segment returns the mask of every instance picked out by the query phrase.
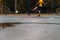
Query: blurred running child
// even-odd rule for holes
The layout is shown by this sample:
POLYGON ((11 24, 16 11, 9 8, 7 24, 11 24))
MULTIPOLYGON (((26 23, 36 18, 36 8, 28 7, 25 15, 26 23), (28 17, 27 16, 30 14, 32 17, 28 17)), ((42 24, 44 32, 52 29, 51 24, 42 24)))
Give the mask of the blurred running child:
POLYGON ((44 4, 43 0, 38 0, 37 5, 36 3, 37 6, 31 11, 36 11, 34 10, 38 9, 38 16, 40 16, 42 10, 43 2, 44 4))

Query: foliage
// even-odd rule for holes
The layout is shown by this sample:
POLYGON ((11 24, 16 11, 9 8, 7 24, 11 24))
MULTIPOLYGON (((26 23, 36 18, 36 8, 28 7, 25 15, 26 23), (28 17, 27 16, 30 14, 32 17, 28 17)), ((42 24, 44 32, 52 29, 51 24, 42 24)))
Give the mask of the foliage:
MULTIPOLYGON (((37 0, 29 0, 31 1, 27 0, 17 0, 17 8, 19 12, 23 12, 23 13, 29 10, 34 8, 35 7, 37 2, 39 1, 37 0)), ((8 8, 12 11, 15 10, 15 0, 4 0, 4 6, 7 6, 7 8, 8 8)), ((47 1, 48 1, 49 0, 47 0, 47 1)), ((6 7, 5 7, 5 8, 6 8, 6 7)))

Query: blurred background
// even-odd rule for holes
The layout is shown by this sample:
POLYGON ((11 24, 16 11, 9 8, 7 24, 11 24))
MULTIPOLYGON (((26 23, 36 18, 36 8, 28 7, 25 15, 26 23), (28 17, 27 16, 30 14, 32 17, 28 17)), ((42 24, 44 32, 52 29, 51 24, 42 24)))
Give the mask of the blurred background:
MULTIPOLYGON (((16 11, 18 11, 18 13, 22 13, 23 14, 23 13, 37 13, 37 10, 34 12, 31 11, 31 9, 33 9, 35 7, 38 0, 0 0, 0 12, 1 14, 7 14, 8 13, 8 14, 13 14, 14 13, 15 15, 16 11)), ((51 7, 51 9, 50 12, 52 13, 52 12, 58 12, 58 10, 60 10, 60 0, 46 0, 47 1, 49 6, 51 7), (49 3, 50 3, 50 4, 49 3)), ((47 12, 46 9, 42 10, 42 13, 46 13, 47 12)), ((49 9, 49 8, 46 8, 49 9)))

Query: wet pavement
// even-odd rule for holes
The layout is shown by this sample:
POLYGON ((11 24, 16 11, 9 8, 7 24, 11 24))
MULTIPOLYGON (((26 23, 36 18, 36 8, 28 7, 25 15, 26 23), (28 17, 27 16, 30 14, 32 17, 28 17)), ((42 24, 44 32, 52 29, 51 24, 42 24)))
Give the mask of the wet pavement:
POLYGON ((7 27, 4 29, 0 30, 0 40, 60 40, 60 16, 53 16, 49 17, 51 16, 47 17, 48 16, 42 17, 43 16, 39 17, 27 17, 13 16, 0 16, 0 21, 1 23, 6 22, 12 22, 10 23, 15 22, 19 22, 21 24, 16 24, 12 27, 7 27))
POLYGON ((58 24, 60 23, 60 16, 43 16, 39 17, 33 16, 35 17, 31 16, 22 17, 18 16, 0 16, 0 23, 13 23, 17 22, 22 23, 46 23, 55 24, 53 23, 58 24))

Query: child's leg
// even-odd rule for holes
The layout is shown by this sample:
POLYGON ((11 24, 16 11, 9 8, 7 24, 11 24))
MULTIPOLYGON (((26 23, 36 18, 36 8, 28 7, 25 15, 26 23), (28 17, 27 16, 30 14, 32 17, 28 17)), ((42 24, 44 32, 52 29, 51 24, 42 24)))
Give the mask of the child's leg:
POLYGON ((37 8, 36 6, 32 11, 36 10, 37 8))
POLYGON ((40 16, 40 12, 41 13, 39 9, 38 11, 38 16, 40 16))
POLYGON ((39 9, 38 13, 39 11, 39 15, 41 13, 39 9))
POLYGON ((41 12, 41 7, 38 7, 38 16, 40 16, 41 12))

